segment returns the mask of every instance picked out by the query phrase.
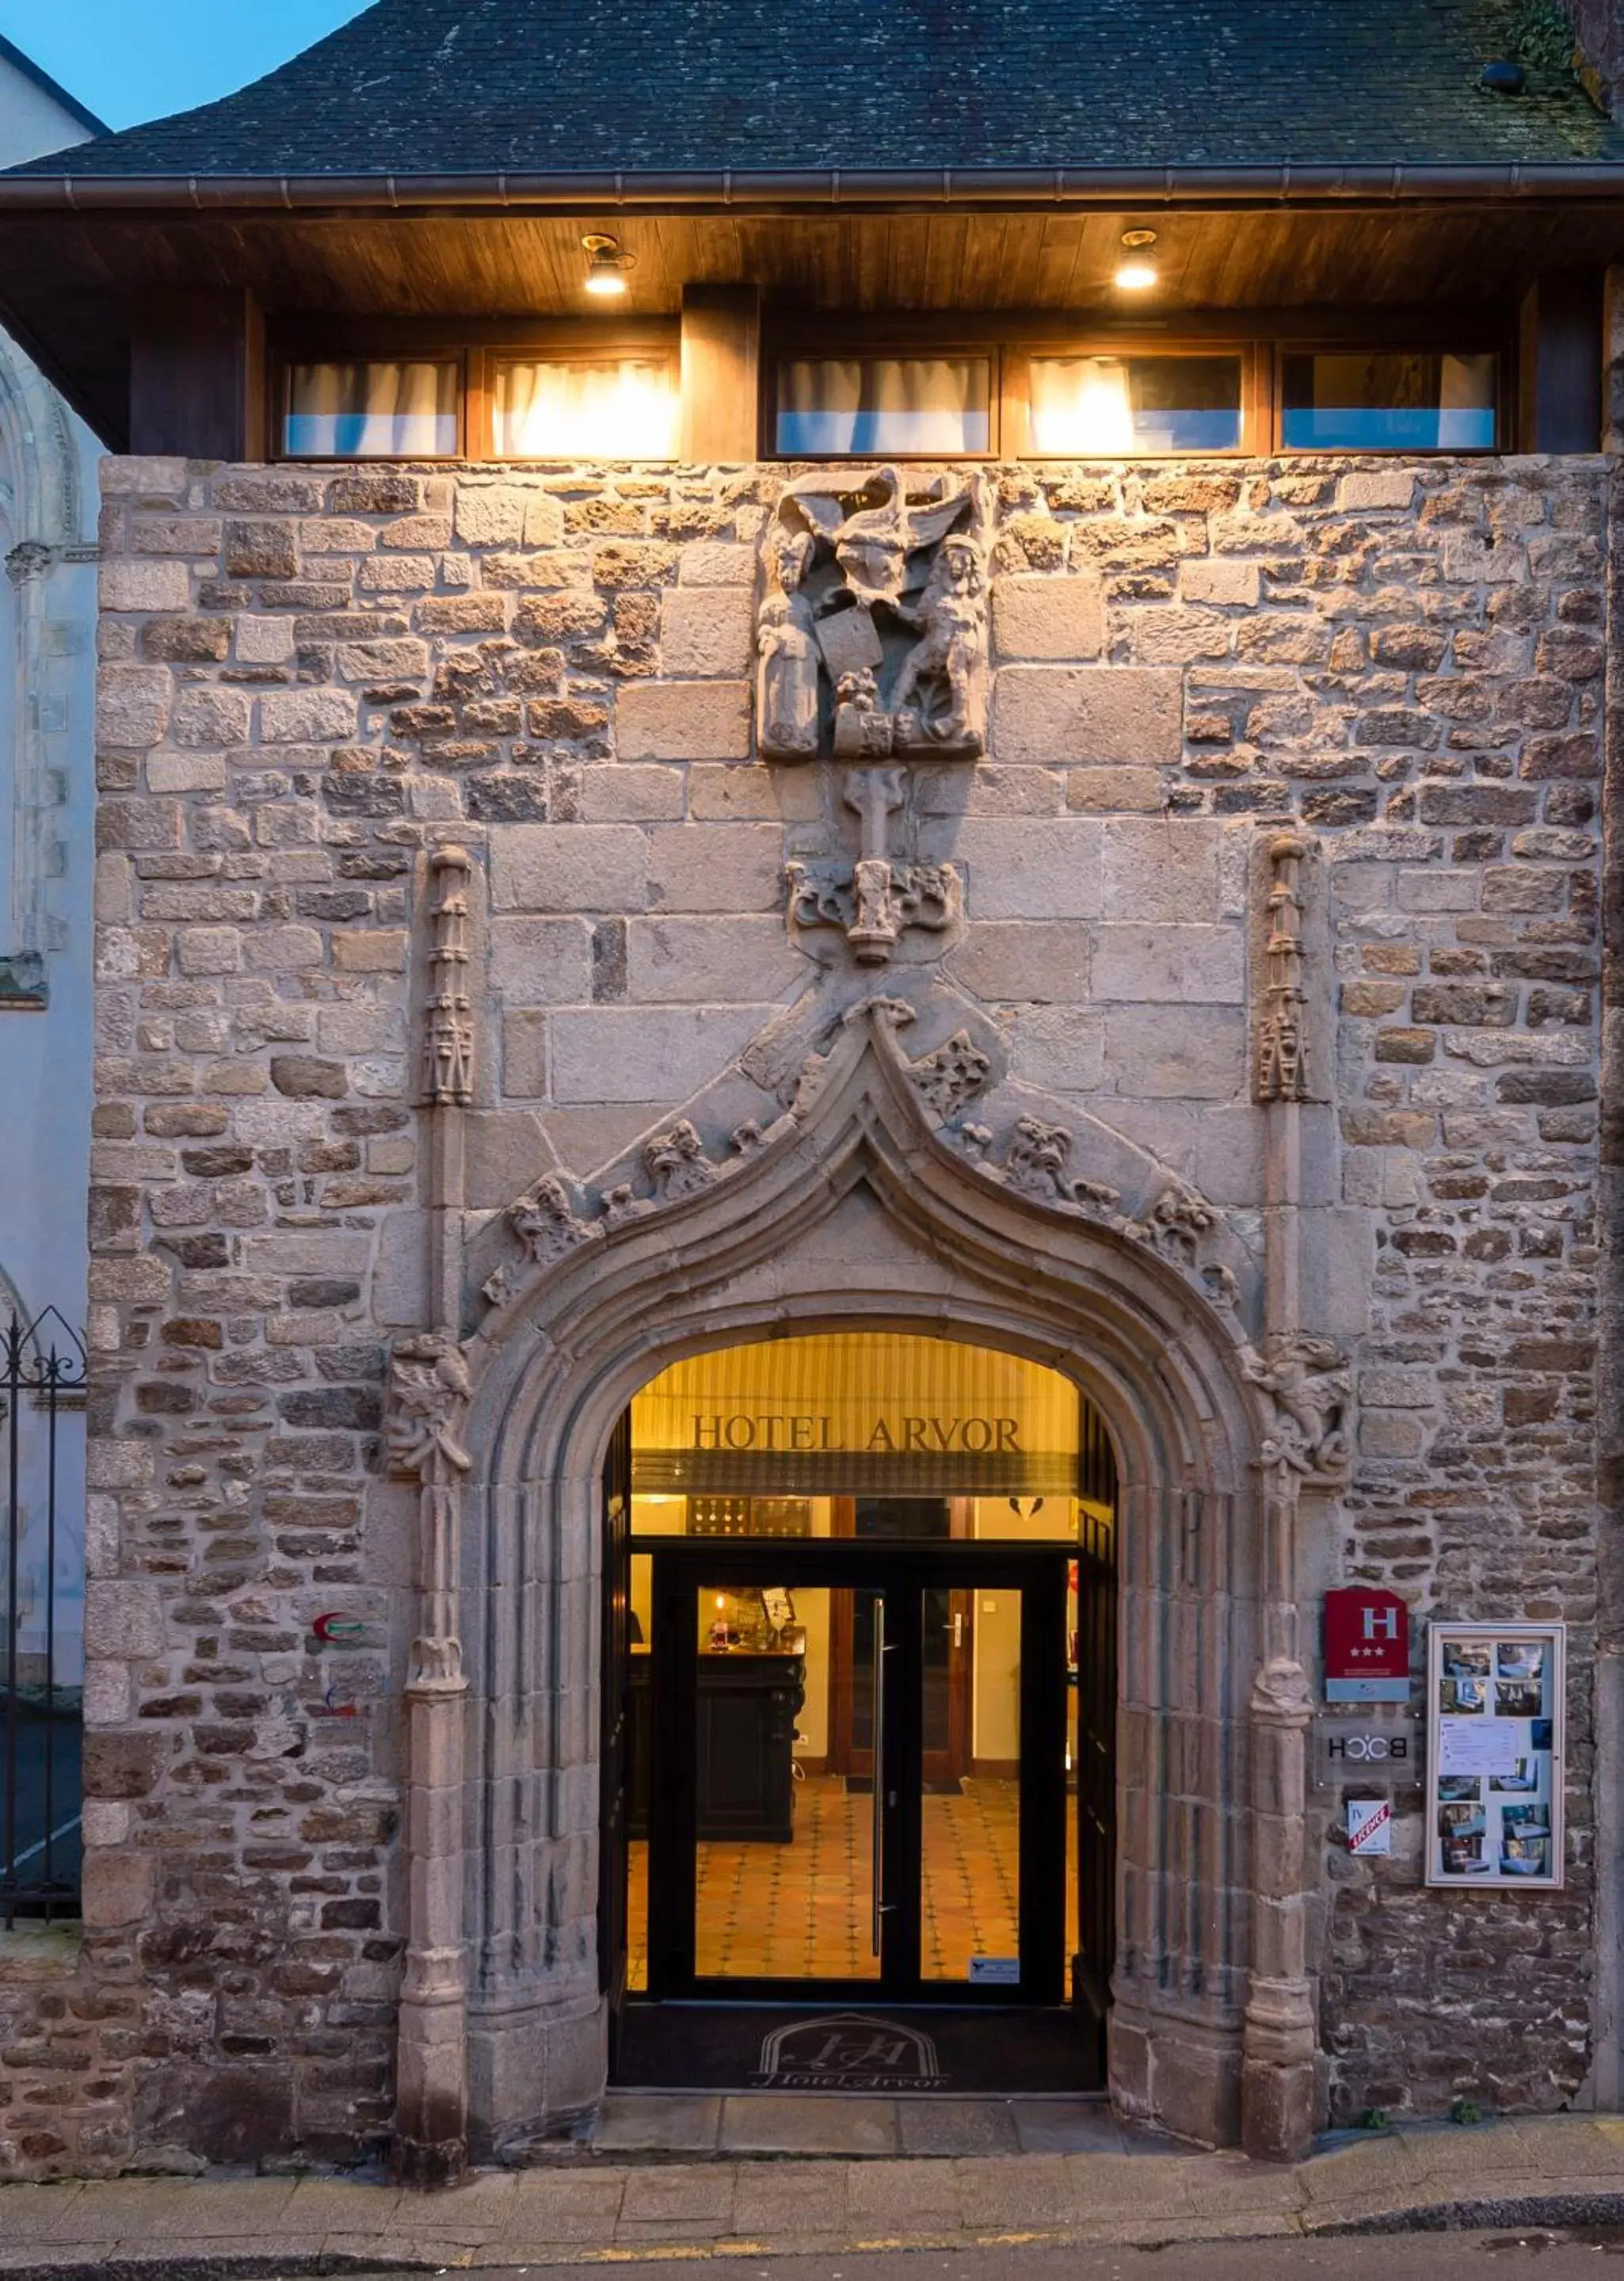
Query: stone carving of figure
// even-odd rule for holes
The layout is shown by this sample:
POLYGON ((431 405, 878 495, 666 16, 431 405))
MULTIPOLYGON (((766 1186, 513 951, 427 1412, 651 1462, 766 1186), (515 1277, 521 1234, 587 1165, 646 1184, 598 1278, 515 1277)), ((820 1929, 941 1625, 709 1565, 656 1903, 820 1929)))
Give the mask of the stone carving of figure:
POLYGON ((1300 1334, 1275 1341, 1266 1358, 1248 1347, 1241 1355, 1245 1375, 1271 1398, 1274 1429, 1264 1446, 1264 1463, 1280 1465, 1299 1475, 1334 1473, 1347 1465, 1352 1451, 1347 1416, 1352 1399, 1351 1374, 1339 1349, 1331 1341, 1300 1334))
POLYGON ((391 1462, 397 1472, 427 1476, 438 1460, 453 1476, 469 1469, 473 1460, 460 1441, 461 1427, 473 1392, 466 1363, 456 1343, 438 1334, 426 1333, 398 1340, 391 1353, 387 1442, 391 1462))
POLYGON ((813 758, 818 747, 819 652, 815 632, 813 606, 802 585, 815 543, 810 531, 785 529, 777 532, 769 561, 769 586, 758 617, 758 714, 760 746, 763 752, 782 758, 813 758))
POLYGON ((949 534, 940 544, 924 592, 916 606, 898 605, 898 613, 922 633, 902 663, 894 690, 893 705, 904 742, 920 741, 978 752, 984 747, 987 599, 986 562, 979 543, 965 534, 949 534))

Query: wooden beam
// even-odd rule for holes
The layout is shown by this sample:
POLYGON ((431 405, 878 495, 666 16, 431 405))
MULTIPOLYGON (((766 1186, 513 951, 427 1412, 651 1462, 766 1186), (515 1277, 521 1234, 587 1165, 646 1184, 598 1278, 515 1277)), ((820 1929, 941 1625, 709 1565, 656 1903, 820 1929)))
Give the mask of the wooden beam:
POLYGON ((685 462, 748 461, 757 457, 760 440, 761 302, 756 286, 684 285, 682 296, 680 456, 685 462))
POLYGON ((1591 271, 1543 272, 1524 298, 1520 312, 1518 447, 1527 452, 1594 452, 1601 448, 1603 354, 1601 279, 1591 271))
POLYGON ((135 454, 172 455, 236 461, 265 459, 269 440, 263 318, 251 296, 241 290, 143 295, 135 311, 131 349, 129 449, 135 454))

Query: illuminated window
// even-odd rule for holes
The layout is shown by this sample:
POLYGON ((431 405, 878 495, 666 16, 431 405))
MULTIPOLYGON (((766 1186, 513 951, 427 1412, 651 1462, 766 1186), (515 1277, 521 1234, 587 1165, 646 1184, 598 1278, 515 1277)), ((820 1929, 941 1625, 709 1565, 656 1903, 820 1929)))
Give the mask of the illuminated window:
POLYGON ((1286 450, 1397 451, 1489 451, 1496 446, 1497 360, 1493 354, 1473 354, 1335 352, 1285 355, 1282 360, 1282 444, 1286 450))
POLYGON ((1120 456, 1233 451, 1241 439, 1241 365, 1238 356, 1101 356, 1032 359, 1030 369, 1032 450, 1040 455, 1120 456))
POLYGON ((678 405, 670 366, 665 360, 625 358, 600 361, 525 360, 498 364, 495 386, 494 445, 498 457, 514 459, 594 458, 624 460, 669 460, 677 454, 678 405))
POLYGON ((283 452, 291 457, 352 459, 455 457, 459 447, 460 367, 455 361, 406 360, 295 364, 290 370, 283 439, 283 452))
POLYGON ((991 364, 986 358, 925 357, 787 360, 778 365, 775 450, 785 457, 981 454, 991 449, 991 364))

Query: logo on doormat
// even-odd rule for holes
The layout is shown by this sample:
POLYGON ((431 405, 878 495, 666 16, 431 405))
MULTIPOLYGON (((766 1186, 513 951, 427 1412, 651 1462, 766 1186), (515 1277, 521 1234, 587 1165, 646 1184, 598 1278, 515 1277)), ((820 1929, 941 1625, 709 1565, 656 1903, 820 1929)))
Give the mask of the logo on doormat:
POLYGON ((941 2089, 947 2078, 940 2073, 934 2039, 919 2030, 871 2014, 853 2013, 799 2021, 776 2030, 765 2038, 754 2084, 762 2089, 892 2092, 941 2089))

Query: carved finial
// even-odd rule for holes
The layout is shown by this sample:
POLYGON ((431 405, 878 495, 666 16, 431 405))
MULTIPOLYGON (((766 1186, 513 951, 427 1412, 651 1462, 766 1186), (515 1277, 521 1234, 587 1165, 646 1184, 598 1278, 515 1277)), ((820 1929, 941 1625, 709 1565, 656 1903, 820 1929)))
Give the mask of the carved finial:
POLYGON ((1303 957, 1302 933, 1303 909, 1299 883, 1300 865, 1311 851, 1311 843, 1298 832, 1283 831, 1271 839, 1267 851, 1272 877, 1268 900, 1267 973, 1264 1009, 1258 1031, 1256 1078, 1257 1098, 1261 1102, 1303 1102, 1308 1098, 1308 1048, 1304 1034, 1305 996, 1302 986, 1303 957))
POLYGON ((425 1087, 429 1099, 437 1105, 466 1105, 472 1101, 474 1066, 474 1023, 468 984, 468 953, 467 929, 472 859, 465 849, 447 846, 436 851, 429 862, 436 898, 432 911, 434 938, 429 957, 429 992, 426 1006, 425 1087))

